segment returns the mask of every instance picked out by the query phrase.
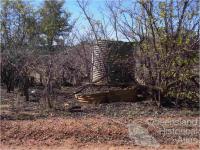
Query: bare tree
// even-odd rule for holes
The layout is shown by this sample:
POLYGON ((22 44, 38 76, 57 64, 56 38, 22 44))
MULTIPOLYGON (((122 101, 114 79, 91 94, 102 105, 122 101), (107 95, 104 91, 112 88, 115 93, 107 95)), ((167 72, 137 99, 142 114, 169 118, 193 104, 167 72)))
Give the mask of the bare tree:
MULTIPOLYGON (((110 6, 109 8, 111 11, 112 19, 113 17, 112 24, 112 29, 115 33, 115 35, 111 37, 108 37, 109 33, 106 32, 108 32, 108 28, 105 22, 103 21, 95 20, 93 16, 88 10, 89 5, 89 1, 83 1, 77 0, 77 3, 79 7, 82 11, 89 24, 93 38, 94 42, 95 41, 94 45, 93 58, 93 64, 92 62, 93 68, 93 73, 94 71, 93 78, 94 76, 93 82, 101 82, 108 83, 110 74, 110 71, 108 63, 112 64, 116 63, 119 58, 114 56, 114 53, 117 53, 118 50, 123 47, 123 42, 120 42, 118 36, 117 23, 117 19, 116 12, 112 11, 113 10, 110 6), (114 41, 110 40, 112 39, 117 39, 114 41), (115 49, 117 50, 114 52, 112 51, 115 49)), ((103 18, 108 17, 104 14, 102 14, 103 18)))
POLYGON ((139 48, 137 52, 138 60, 138 66, 137 77, 143 80, 146 85, 155 87, 157 89, 154 93, 154 99, 158 100, 158 105, 161 106, 161 97, 170 96, 175 97, 178 99, 198 99, 198 94, 197 90, 199 85, 194 82, 198 80, 198 76, 195 68, 198 66, 198 51, 199 45, 197 44, 199 40, 198 36, 199 34, 199 17, 197 14, 198 8, 196 7, 197 2, 192 0, 182 1, 159 2, 151 0, 149 1, 139 1, 135 2, 135 9, 119 7, 121 11, 121 17, 118 17, 118 22, 120 27, 124 27, 121 32, 128 39, 136 40, 139 48), (127 19, 128 15, 130 19, 127 19), (196 89, 194 93, 194 88, 196 89))

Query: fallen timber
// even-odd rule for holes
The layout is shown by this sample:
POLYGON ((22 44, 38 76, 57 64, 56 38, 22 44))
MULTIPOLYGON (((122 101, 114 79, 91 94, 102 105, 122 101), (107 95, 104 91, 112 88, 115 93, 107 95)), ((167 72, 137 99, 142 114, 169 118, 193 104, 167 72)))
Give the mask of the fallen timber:
MULTIPOLYGON (((114 89, 103 91, 97 91, 93 93, 82 93, 80 92, 91 85, 87 85, 77 92, 75 93, 75 97, 79 102, 84 103, 98 104, 103 103, 122 102, 135 102, 139 101, 144 100, 150 97, 152 91, 152 88, 151 88, 147 86, 135 84, 137 85, 129 87, 124 88, 125 85, 119 85, 123 87, 123 88, 118 89, 114 89)), ((158 89, 153 89, 153 90, 157 90, 158 89)), ((110 84, 109 86, 111 86, 110 84)))

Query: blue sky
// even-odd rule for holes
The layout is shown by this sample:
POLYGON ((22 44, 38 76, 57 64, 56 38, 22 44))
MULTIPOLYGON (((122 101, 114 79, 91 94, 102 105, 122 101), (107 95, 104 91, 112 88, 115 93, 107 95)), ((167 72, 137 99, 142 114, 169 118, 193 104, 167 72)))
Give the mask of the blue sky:
MULTIPOLYGON (((76 26, 73 28, 75 32, 78 32, 83 35, 88 31, 88 28, 90 28, 88 21, 83 14, 82 10, 79 7, 76 1, 77 0, 65 0, 65 3, 64 8, 70 12, 71 14, 71 18, 70 18, 72 22, 77 18, 79 18, 77 24, 76 22, 76 26)), ((102 13, 107 14, 106 12, 105 3, 108 2, 113 3, 111 2, 116 0, 89 0, 89 5, 87 10, 89 11, 90 15, 91 16, 92 16, 94 20, 98 21, 98 20, 102 21, 102 13)), ((107 31, 109 38, 114 39, 115 39, 115 36, 113 28, 111 26, 110 21, 109 19, 111 18, 104 17, 105 20, 104 20, 107 25, 107 31)), ((32 5, 32 6, 37 8, 42 6, 42 3, 45 1, 43 0, 26 0, 29 1, 32 5)), ((133 2, 136 0, 122 0, 125 7, 130 7, 131 5, 129 4, 133 2)), ((121 40, 123 40, 123 36, 120 36, 121 40)))
MULTIPOLYGON (((65 3, 64 8, 70 12, 71 14, 71 21, 72 21, 77 18, 79 18, 78 23, 79 28, 80 30, 84 30, 85 26, 87 29, 88 22, 85 18, 84 20, 84 16, 77 3, 76 0, 65 0, 65 3)), ((103 10, 103 6, 105 5, 105 1, 107 0, 89 0, 89 5, 88 9, 90 13, 94 15, 94 19, 97 20, 101 20, 101 13, 103 10)), ((42 2, 43 4, 44 0, 26 0, 29 1, 32 5, 32 6, 37 8, 38 7, 42 6, 42 2)))
MULTIPOLYGON (((92 13, 98 16, 99 15, 99 11, 101 7, 103 7, 105 1, 103 0, 90 0, 89 5, 89 9, 91 12, 92 13)), ((74 0, 66 0, 65 6, 69 11, 70 13, 71 11, 72 15, 78 17, 76 16, 80 15, 81 11, 78 7, 76 1, 74 0)))
MULTIPOLYGON (((93 17, 98 20, 102 19, 101 18, 101 12, 104 5, 105 0, 91 0, 89 1, 89 5, 88 9, 91 14, 95 16, 93 17)), ((64 7, 71 13, 71 17, 72 19, 80 17, 84 17, 84 16, 77 3, 76 0, 66 0, 65 5, 64 7)), ((87 20, 83 19, 80 19, 79 22, 80 23, 83 25, 87 24, 88 23, 87 20)))
MULTIPOLYGON (((65 0, 65 3, 64 8, 65 8, 70 12, 72 16, 70 17, 74 18, 79 17, 82 13, 76 2, 76 0, 65 0)), ((89 11, 93 14, 95 14, 95 18, 100 19, 99 16, 100 18, 100 11, 103 6, 104 6, 105 0, 89 0, 89 11)), ((40 7, 42 3, 45 0, 30 0, 31 4, 33 4, 34 7, 40 7)))

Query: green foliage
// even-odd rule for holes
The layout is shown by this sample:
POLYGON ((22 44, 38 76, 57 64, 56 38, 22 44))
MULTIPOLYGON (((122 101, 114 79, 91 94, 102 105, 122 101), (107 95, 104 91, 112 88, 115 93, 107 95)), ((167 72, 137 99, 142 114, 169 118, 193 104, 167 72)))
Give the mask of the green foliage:
POLYGON ((31 41, 35 35, 36 35, 38 26, 37 27, 37 22, 35 10, 33 10, 30 6, 28 2, 21 0, 11 1, 13 0, 3 0, 2 3, 1 21, 2 29, 1 28, 3 38, 2 39, 2 44, 3 49, 6 48, 12 49, 29 43, 30 46, 31 41))
POLYGON ((140 45, 141 51, 141 59, 143 64, 141 65, 141 70, 145 70, 142 67, 145 66, 147 71, 143 71, 144 74, 148 74, 144 81, 148 84, 161 88, 162 94, 164 96, 168 96, 173 97, 184 100, 188 99, 197 101, 199 97, 198 91, 199 92, 197 83, 199 79, 198 76, 197 66, 199 65, 199 56, 198 54, 199 44, 197 44, 199 40, 199 23, 198 19, 200 19, 196 14, 199 11, 196 8, 197 3, 194 1, 186 2, 188 1, 174 2, 153 2, 147 1, 142 4, 143 11, 145 11, 144 20, 144 26, 143 30, 145 38, 140 45), (148 60, 151 67, 148 67, 144 60, 148 60), (196 83, 193 78, 195 77, 196 83))
POLYGON ((29 2, 24 0, 1 0, 2 7, 1 16, 1 21, 2 29, 1 27, 2 39, 1 44, 2 50, 6 49, 13 53, 15 49, 25 46, 30 48, 28 49, 38 48, 38 46, 44 45, 43 49, 47 50, 46 49, 46 45, 48 48, 48 50, 51 50, 54 42, 61 38, 64 39, 68 34, 71 30, 72 27, 69 23, 70 14, 63 9, 64 1, 59 1, 49 0, 45 1, 42 7, 38 9, 32 8, 29 2))
POLYGON ((51 50, 51 48, 53 44, 53 40, 54 41, 62 36, 63 37, 67 35, 70 31, 71 29, 71 25, 69 24, 69 20, 70 14, 63 9, 64 1, 46 0, 44 3, 44 4, 40 11, 41 20, 40 25, 41 33, 43 33, 46 37, 46 43, 51 50))

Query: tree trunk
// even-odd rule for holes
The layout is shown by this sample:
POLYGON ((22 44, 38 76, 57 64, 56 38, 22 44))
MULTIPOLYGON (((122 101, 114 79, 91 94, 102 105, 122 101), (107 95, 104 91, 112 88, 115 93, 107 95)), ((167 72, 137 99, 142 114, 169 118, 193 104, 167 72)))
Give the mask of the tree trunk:
POLYGON ((29 101, 29 91, 30 83, 29 78, 26 74, 26 76, 24 76, 24 81, 23 90, 26 101, 29 101))

